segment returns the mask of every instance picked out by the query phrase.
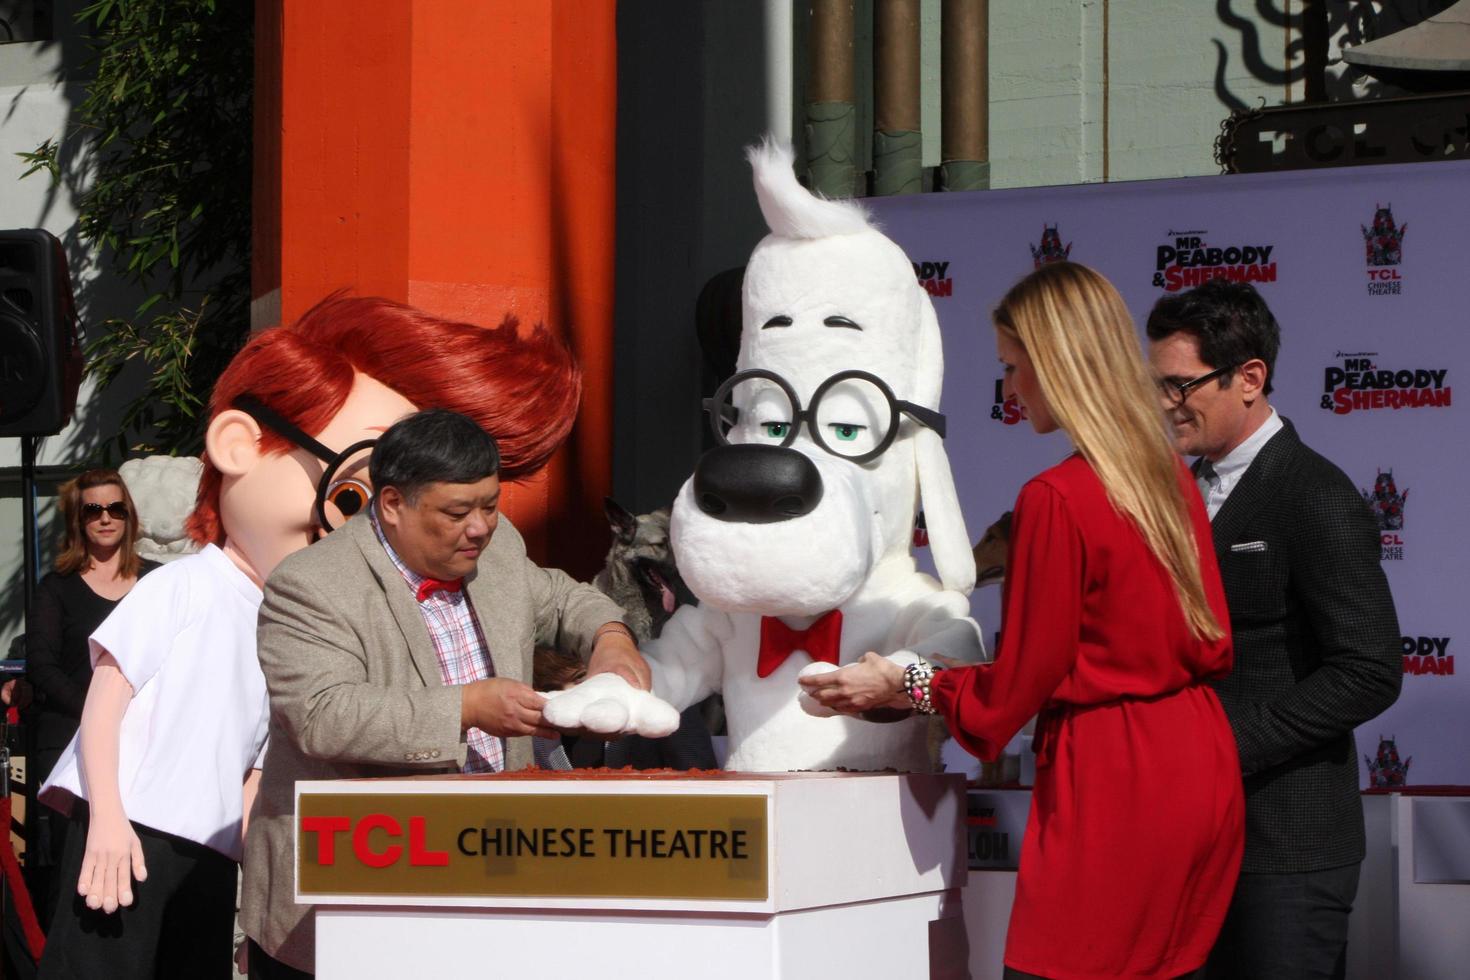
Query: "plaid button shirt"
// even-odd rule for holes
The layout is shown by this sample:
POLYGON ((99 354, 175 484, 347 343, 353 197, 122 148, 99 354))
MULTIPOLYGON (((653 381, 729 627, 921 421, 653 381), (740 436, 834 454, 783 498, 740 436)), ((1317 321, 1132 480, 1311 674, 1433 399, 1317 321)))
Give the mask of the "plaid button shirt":
MULTIPOLYGON (((443 682, 447 685, 461 685, 495 676, 485 640, 467 593, 462 588, 459 592, 437 591, 417 604, 435 648, 443 682)), ((504 770, 504 747, 502 739, 472 727, 466 734, 467 758, 462 771, 466 773, 498 772, 504 770)), ((404 564, 385 537, 373 506, 370 511, 373 528, 386 553, 403 577, 410 592, 416 596, 420 585, 425 579, 404 564)))

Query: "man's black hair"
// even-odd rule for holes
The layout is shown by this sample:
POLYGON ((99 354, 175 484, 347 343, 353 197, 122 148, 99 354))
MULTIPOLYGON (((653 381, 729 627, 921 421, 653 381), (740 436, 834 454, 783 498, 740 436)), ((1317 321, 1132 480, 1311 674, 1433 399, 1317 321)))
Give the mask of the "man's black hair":
MULTIPOLYGON (((1161 298, 1150 313, 1146 325, 1147 336, 1152 341, 1159 341, 1182 331, 1198 339, 1201 361, 1214 369, 1237 366, 1251 359, 1260 359, 1267 365, 1267 375, 1264 394, 1271 395, 1275 361, 1280 345, 1280 331, 1277 321, 1256 289, 1250 284, 1213 278, 1193 290, 1161 298)), ((1228 376, 1220 385, 1225 388, 1231 382, 1228 376)))
POLYGON ((405 417, 387 429, 374 447, 369 464, 370 479, 376 491, 391 485, 412 503, 424 487, 433 483, 475 483, 499 473, 500 464, 499 452, 495 439, 467 416, 444 409, 428 409, 405 417))

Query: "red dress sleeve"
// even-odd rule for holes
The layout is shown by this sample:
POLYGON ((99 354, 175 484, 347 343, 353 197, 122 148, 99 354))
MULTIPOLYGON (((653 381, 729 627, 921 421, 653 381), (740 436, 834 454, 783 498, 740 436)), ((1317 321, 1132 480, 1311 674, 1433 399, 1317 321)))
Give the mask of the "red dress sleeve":
POLYGON ((994 663, 939 671, 931 685, 931 698, 954 738, 972 754, 984 760, 995 760, 1017 732, 1043 707, 1076 663, 1081 626, 1084 561, 1081 533, 1062 495, 1046 482, 1032 481, 1023 488, 1015 507, 1003 602, 1002 636, 994 663))

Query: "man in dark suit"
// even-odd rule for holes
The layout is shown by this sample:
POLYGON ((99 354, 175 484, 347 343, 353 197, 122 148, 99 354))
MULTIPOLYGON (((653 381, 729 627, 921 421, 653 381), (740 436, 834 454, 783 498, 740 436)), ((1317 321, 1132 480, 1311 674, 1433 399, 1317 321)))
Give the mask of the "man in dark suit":
POLYGON ((1303 444, 1290 424, 1267 403, 1279 341, 1278 324, 1253 286, 1218 279, 1158 302, 1148 319, 1149 357, 1180 453, 1200 457, 1195 471, 1212 521, 1214 542, 1229 606, 1235 650, 1234 671, 1216 687, 1237 739, 1247 798, 1246 847, 1240 880, 1208 970, 1211 977, 1272 978, 1343 977, 1349 916, 1365 848, 1354 729, 1394 703, 1402 684, 1400 637, 1392 599, 1380 563, 1377 525, 1355 487, 1339 468, 1303 444))

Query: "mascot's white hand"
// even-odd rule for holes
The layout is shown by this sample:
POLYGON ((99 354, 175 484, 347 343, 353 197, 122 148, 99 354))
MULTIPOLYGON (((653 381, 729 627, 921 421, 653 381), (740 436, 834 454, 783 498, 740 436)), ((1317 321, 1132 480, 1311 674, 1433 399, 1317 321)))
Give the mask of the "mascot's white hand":
MULTIPOLYGON (((809 695, 802 689, 798 687, 798 702, 800 706, 806 713, 815 717, 831 717, 838 716, 838 712, 821 704, 809 695)), ((835 665, 823 662, 813 662, 802 669, 797 677, 810 676, 831 672, 840 669, 835 665)))
POLYGON ((546 693, 547 702, 541 711, 545 722, 552 727, 569 730, 583 729, 601 735, 635 734, 652 738, 660 738, 673 733, 679 726, 679 713, 673 706, 652 694, 635 688, 616 673, 600 673, 565 691, 546 693))
POLYGON ((900 649, 889 655, 885 658, 901 667, 906 668, 922 659, 919 654, 911 650, 904 649, 900 649))

